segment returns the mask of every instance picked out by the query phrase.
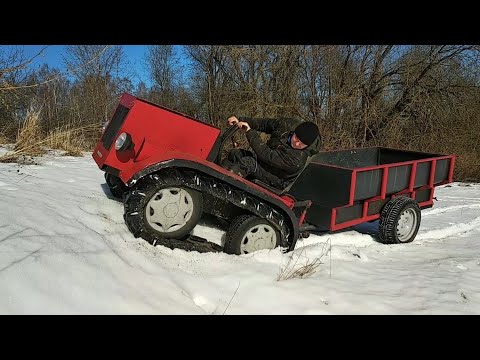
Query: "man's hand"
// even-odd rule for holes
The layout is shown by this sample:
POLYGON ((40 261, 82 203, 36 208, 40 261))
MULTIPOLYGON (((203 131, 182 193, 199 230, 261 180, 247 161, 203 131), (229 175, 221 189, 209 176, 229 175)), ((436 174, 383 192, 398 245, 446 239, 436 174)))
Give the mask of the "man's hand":
POLYGON ((240 122, 239 121, 235 116, 231 116, 227 121, 230 126, 235 125, 236 125, 240 122))
POLYGON ((251 129, 249 124, 246 122, 241 121, 237 123, 237 125, 240 129, 246 131, 244 132, 248 132, 251 129))

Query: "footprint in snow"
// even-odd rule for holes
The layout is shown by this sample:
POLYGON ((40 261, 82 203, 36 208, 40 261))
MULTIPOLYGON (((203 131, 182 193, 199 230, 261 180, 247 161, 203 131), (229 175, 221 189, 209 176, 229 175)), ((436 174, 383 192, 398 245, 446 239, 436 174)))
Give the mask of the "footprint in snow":
POLYGON ((462 270, 467 270, 468 268, 464 265, 460 263, 458 263, 454 261, 452 264, 454 265, 458 268, 462 270))
POLYGON ((211 314, 215 311, 217 306, 211 302, 207 299, 202 296, 194 296, 192 300, 197 306, 201 308, 206 312, 211 314))

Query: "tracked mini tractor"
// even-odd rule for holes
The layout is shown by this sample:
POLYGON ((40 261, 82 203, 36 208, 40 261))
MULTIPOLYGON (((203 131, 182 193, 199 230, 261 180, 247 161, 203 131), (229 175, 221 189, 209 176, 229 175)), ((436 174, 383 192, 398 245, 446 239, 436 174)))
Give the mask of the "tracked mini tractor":
POLYGON ((414 240, 421 222, 421 210, 432 206, 436 186, 452 182, 455 156, 424 153, 377 147, 320 152, 312 157, 294 183, 285 189, 274 189, 259 181, 241 177, 220 166, 222 149, 239 128, 234 126, 221 129, 186 115, 128 94, 123 94, 111 119, 105 127, 92 156, 104 174, 111 194, 123 200, 125 224, 135 237, 141 237, 151 243, 190 250, 222 250, 231 254, 244 254, 263 249, 272 249, 279 246, 292 251, 299 237, 308 235, 309 231, 337 231, 358 224, 379 219, 379 236, 382 243, 407 243, 414 240), (190 234, 204 213, 210 214, 226 223, 226 235, 223 248, 190 234))

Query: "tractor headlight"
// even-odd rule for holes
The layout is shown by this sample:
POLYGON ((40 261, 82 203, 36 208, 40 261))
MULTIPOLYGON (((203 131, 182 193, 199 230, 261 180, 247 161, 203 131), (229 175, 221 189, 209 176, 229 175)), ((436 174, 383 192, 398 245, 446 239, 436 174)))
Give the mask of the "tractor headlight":
POLYGON ((129 148, 131 144, 131 139, 130 135, 124 132, 118 136, 118 137, 115 143, 115 149, 121 151, 125 150, 129 148))

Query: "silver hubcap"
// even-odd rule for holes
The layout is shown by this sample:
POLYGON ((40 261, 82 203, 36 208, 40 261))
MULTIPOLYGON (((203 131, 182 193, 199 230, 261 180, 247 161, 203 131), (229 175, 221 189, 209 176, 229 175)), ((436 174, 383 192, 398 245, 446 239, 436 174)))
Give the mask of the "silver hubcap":
POLYGON ((181 229, 188 222, 192 215, 194 205, 191 195, 184 189, 171 187, 159 190, 149 201, 145 209, 147 221, 152 228, 163 233, 169 233, 181 229))
POLYGON ((245 234, 241 242, 240 251, 243 254, 247 254, 258 250, 267 249, 275 249, 277 241, 277 237, 276 233, 272 227, 267 224, 261 224, 253 227, 245 234))
POLYGON ((408 241, 411 237, 416 229, 417 221, 418 221, 416 212, 412 209, 407 209, 402 212, 399 218, 397 225, 397 232, 398 240, 402 242, 408 241))

